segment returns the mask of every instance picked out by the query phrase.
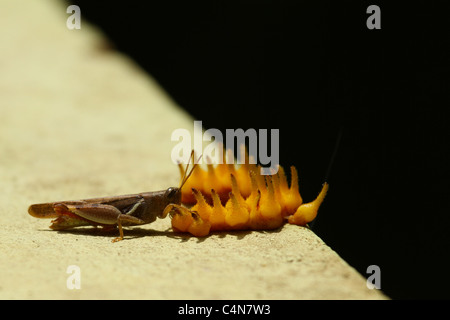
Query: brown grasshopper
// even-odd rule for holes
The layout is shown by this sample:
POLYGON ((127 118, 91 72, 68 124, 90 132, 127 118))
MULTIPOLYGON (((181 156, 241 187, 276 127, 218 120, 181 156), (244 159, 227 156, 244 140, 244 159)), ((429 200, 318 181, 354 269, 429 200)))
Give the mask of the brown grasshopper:
POLYGON ((184 176, 181 181, 180 187, 170 187, 165 190, 117 196, 104 197, 81 200, 52 202, 51 203, 33 204, 28 209, 28 213, 32 216, 38 218, 57 218, 52 221, 51 229, 56 230, 63 230, 83 226, 101 226, 107 229, 112 229, 118 226, 120 236, 111 241, 115 242, 123 239, 123 231, 122 226, 132 226, 146 224, 153 222, 158 218, 165 218, 170 211, 171 204, 181 205, 181 189, 192 173, 198 160, 186 176, 189 164, 187 164, 184 176))

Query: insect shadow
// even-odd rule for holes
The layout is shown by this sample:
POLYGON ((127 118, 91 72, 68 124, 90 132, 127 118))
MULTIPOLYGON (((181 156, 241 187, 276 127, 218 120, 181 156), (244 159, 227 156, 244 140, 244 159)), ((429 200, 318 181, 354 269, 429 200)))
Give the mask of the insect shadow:
MULTIPOLYGON (((81 235, 85 236, 100 237, 110 237, 114 238, 117 237, 117 228, 109 229, 106 230, 101 228, 90 227, 69 229, 63 230, 56 230, 58 233, 65 234, 81 235)), ((122 240, 130 240, 138 238, 146 237, 151 236, 169 236, 172 232, 169 230, 163 231, 150 229, 138 228, 131 228, 127 230, 127 236, 122 240)), ((48 231, 55 232, 55 230, 50 230, 44 229, 41 231, 48 231)))
MULTIPOLYGON (((195 237, 188 233, 178 232, 174 231, 170 228, 162 231, 158 230, 135 227, 133 228, 127 229, 127 236, 122 240, 130 240, 139 238, 161 236, 181 240, 181 242, 186 242, 194 238, 200 243, 213 236, 216 236, 220 238, 230 237, 234 237, 238 240, 241 240, 250 234, 256 232, 261 234, 272 233, 278 233, 283 228, 280 228, 273 230, 262 231, 258 230, 243 230, 221 231, 215 231, 203 237, 195 237)), ((81 227, 77 228, 64 230, 57 230, 58 233, 98 237, 117 237, 117 229, 106 229, 91 227, 81 227)), ((48 231, 55 232, 54 230, 43 229, 40 231, 48 231)))

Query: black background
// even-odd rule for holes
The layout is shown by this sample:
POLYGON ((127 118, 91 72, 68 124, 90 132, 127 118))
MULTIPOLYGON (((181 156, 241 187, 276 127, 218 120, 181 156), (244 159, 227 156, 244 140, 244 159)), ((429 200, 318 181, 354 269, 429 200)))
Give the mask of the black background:
POLYGON ((126 53, 153 76, 176 101, 207 128, 231 128, 280 129, 280 162, 285 168, 294 165, 299 169, 301 193, 306 201, 312 200, 321 188, 340 130, 342 137, 329 177, 330 190, 312 229, 365 277, 368 265, 380 265, 382 290, 391 298, 408 299, 450 298, 449 281, 449 175, 450 141, 447 110, 450 106, 450 12, 446 2, 376 1, 267 1, 262 0, 220 1, 82 1, 72 2, 80 6, 82 16, 102 29, 117 49, 126 53), (381 30, 368 30, 366 8, 373 3, 381 8, 381 30))

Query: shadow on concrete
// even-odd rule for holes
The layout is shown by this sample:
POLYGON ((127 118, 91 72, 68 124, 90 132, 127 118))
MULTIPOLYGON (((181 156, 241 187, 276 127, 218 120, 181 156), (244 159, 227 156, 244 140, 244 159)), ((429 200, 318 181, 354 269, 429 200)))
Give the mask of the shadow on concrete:
MULTIPOLYGON (((122 241, 132 240, 138 238, 162 236, 181 240, 181 242, 186 242, 195 237, 199 243, 214 235, 218 236, 219 238, 234 237, 238 240, 241 240, 251 233, 256 232, 263 234, 272 233, 278 233, 284 228, 282 227, 272 230, 241 230, 219 231, 215 231, 204 237, 196 237, 188 233, 178 232, 174 232, 169 228, 165 231, 150 229, 146 229, 138 227, 134 227, 129 229, 124 229, 124 238, 122 241)), ((120 235, 117 229, 105 229, 97 227, 85 226, 87 227, 82 227, 64 230, 58 230, 42 229, 39 231, 46 231, 57 232, 63 234, 68 234, 98 237, 110 237, 112 240, 120 235)))

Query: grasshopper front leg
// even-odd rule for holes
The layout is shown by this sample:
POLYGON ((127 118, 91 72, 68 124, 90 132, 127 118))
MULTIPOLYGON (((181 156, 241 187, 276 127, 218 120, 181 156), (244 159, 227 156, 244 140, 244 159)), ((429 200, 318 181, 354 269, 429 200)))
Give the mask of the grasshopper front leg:
POLYGON ((123 235, 122 222, 126 222, 135 225, 143 224, 146 222, 130 215, 141 205, 144 204, 144 199, 140 199, 130 210, 124 214, 118 209, 112 205, 100 204, 90 204, 86 203, 82 204, 70 204, 58 203, 53 206, 55 212, 61 217, 53 221, 52 229, 63 229, 62 225, 64 220, 63 217, 73 215, 83 219, 90 223, 109 226, 115 225, 117 224, 119 230, 120 236, 112 240, 112 242, 123 240, 123 235))

